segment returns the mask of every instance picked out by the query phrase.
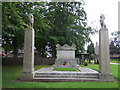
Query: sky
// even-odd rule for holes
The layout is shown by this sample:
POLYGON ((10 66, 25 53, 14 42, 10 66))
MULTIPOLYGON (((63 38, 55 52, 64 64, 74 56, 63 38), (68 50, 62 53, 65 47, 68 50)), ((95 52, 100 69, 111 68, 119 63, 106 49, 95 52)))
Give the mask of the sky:
MULTIPOLYGON (((85 0, 85 3, 84 8, 87 14, 88 21, 88 25, 93 27, 99 31, 100 27, 99 18, 100 20, 100 15, 103 14, 105 15, 105 23, 109 31, 109 38, 113 37, 111 35, 112 32, 117 31, 118 31, 118 3, 120 0, 85 0)), ((97 34, 93 35, 92 34, 91 38, 94 44, 97 42, 99 42, 99 35, 97 34)))

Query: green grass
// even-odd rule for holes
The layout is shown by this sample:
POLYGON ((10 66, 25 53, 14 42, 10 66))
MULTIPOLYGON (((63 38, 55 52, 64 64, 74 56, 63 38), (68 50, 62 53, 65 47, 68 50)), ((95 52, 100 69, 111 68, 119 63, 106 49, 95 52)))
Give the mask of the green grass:
POLYGON ((94 63, 90 64, 88 62, 88 66, 82 65, 79 66, 81 67, 90 68, 95 70, 98 71, 99 69, 99 68, 98 64, 92 64, 94 63))
POLYGON ((78 69, 74 68, 54 68, 53 71, 80 71, 78 69))
MULTIPOLYGON (((20 77, 21 72, 22 70, 22 66, 17 66, 17 65, 15 66, 4 66, 2 67, 3 71, 2 76, 3 81, 2 82, 2 87, 5 88, 118 88, 118 82, 35 82, 37 83, 33 82, 35 83, 31 82, 17 82, 12 80, 14 80, 19 77, 20 77)), ((113 74, 115 77, 116 78, 118 79, 118 65, 111 65, 111 70, 113 74)), ((97 70, 98 69, 98 65, 92 64, 87 65, 89 66, 82 66, 85 67, 89 67, 97 70)), ((35 64, 35 69, 42 68, 42 67, 46 67, 48 65, 40 66, 42 65, 37 66, 39 65, 36 66, 35 64)))
POLYGON ((35 65, 34 69, 36 70, 44 67, 51 67, 51 65, 35 65))
MULTIPOLYGON (((120 70, 120 65, 116 65, 110 64, 110 68, 112 73, 116 79, 120 80, 120 77, 118 77, 118 70, 120 70)), ((82 67, 90 68, 95 70, 98 71, 99 71, 99 65, 97 64, 88 64, 88 66, 80 65, 82 67)))
POLYGON ((120 61, 117 60, 119 59, 111 59, 110 62, 115 63, 120 63, 120 61))

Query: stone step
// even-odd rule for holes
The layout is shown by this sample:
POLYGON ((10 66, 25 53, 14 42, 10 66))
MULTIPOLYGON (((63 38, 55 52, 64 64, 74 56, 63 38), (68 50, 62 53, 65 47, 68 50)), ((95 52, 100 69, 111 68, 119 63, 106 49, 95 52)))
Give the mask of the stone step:
POLYGON ((98 75, 36 75, 33 77, 38 78, 98 78, 98 75))
POLYGON ((88 81, 99 81, 99 79, 95 78, 34 78, 34 81, 43 82, 75 82, 88 81))
POLYGON ((98 73, 88 73, 84 72, 86 73, 82 72, 36 72, 35 75, 98 75, 98 73))

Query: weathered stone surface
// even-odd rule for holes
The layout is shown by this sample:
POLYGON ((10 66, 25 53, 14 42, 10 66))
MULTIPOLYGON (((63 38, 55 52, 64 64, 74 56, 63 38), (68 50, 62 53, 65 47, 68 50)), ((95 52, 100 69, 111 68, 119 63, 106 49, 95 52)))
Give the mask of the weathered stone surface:
POLYGON ((27 28, 27 30, 25 32, 25 38, 24 47, 24 51, 23 66, 23 71, 22 71, 20 79, 23 80, 29 80, 33 79, 33 77, 34 73, 33 75, 34 67, 34 31, 33 27, 31 31, 30 29, 32 28, 27 28))
POLYGON ((71 50, 75 51, 76 50, 76 46, 77 45, 73 44, 70 46, 66 44, 65 44, 62 46, 58 44, 56 46, 56 50, 65 50, 63 51, 67 50, 68 52, 68 50, 73 51, 71 50))
POLYGON ((62 46, 61 47, 58 43, 56 46, 57 54, 57 59, 56 59, 54 67, 57 67, 55 68, 60 67, 77 67, 80 65, 77 65, 77 60, 75 58, 75 54, 76 46, 77 45, 73 44, 70 46, 66 44, 62 46), (65 64, 65 65, 64 66, 64 64, 65 64))
POLYGON ((104 74, 105 73, 100 73, 99 75, 99 79, 102 81, 114 81, 114 78, 112 74, 111 73, 107 74, 106 73, 104 74))
POLYGON ((100 28, 99 35, 99 45, 100 43, 99 50, 99 69, 100 73, 99 78, 102 80, 107 80, 105 81, 113 80, 113 78, 110 72, 110 64, 109 49, 109 42, 108 29, 104 28, 102 28, 101 30, 100 28))
POLYGON ((73 51, 67 50, 69 51, 65 50, 57 50, 57 59, 65 59, 63 60, 68 59, 75 59, 75 51, 73 51))
POLYGON ((99 55, 99 46, 97 42, 96 41, 95 51, 95 55, 99 55))
POLYGON ((65 83, 66 79, 68 81, 72 81, 70 80, 74 81, 79 80, 77 81, 87 80, 97 81, 96 80, 98 81, 99 80, 98 77, 99 73, 96 71, 88 68, 84 68, 80 67, 79 70, 81 71, 53 71, 51 70, 55 67, 45 67, 47 68, 43 68, 38 70, 33 73, 35 73, 34 80, 42 81, 46 80, 44 81, 64 81, 65 83))

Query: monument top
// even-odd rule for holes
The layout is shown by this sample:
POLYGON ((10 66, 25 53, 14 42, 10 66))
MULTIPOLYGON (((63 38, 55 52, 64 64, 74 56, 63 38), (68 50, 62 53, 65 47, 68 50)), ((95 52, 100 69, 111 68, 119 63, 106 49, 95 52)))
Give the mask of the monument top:
POLYGON ((33 14, 29 14, 28 16, 29 22, 29 27, 32 28, 33 28, 34 18, 33 14))
POLYGON ((70 46, 66 44, 65 44, 62 46, 59 44, 56 45, 56 50, 76 50, 76 46, 77 45, 73 44, 70 46))
POLYGON ((106 15, 102 14, 100 16, 100 22, 101 28, 106 28, 105 21, 104 23, 105 17, 105 16, 106 15))

